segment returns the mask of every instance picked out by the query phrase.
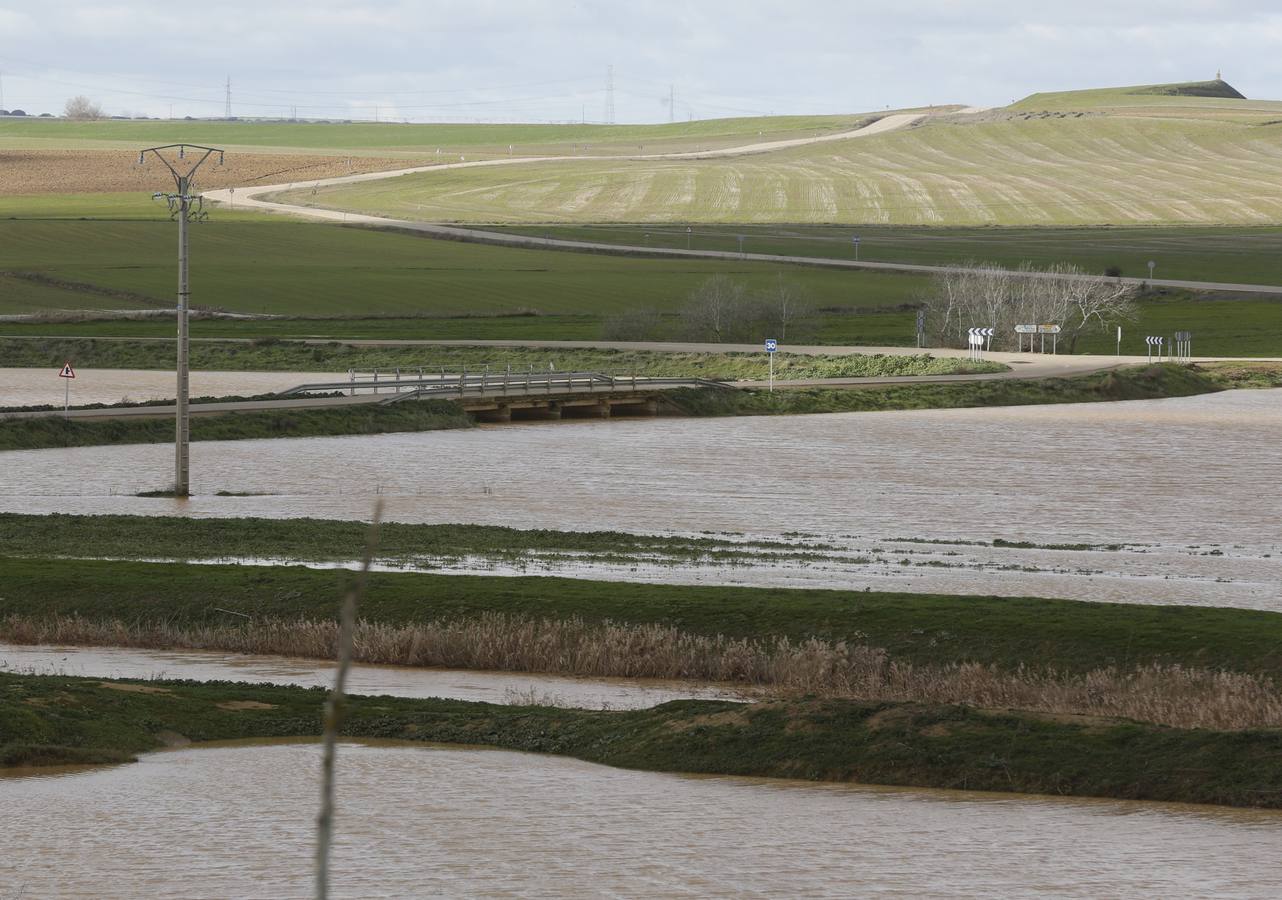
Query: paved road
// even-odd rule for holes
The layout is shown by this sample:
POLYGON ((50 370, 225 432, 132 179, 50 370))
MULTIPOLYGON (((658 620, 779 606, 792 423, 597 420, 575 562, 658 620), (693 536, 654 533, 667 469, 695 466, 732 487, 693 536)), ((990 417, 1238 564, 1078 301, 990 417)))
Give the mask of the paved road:
MULTIPOLYGON (((653 247, 511 234, 480 229, 420 222, 261 200, 261 196, 297 188, 341 185, 446 170, 582 160, 665 160, 721 158, 761 153, 805 145, 866 137, 904 128, 926 117, 922 114, 896 114, 885 117, 861 129, 821 136, 760 143, 704 151, 626 156, 585 155, 508 158, 451 163, 369 173, 287 184, 249 186, 206 192, 204 196, 208 201, 331 222, 407 230, 457 240, 508 246, 664 257, 740 260, 845 269, 889 271, 929 274, 953 270, 957 267, 851 260, 789 255, 653 247)), ((1240 283, 1084 275, 1081 280, 1223 292, 1282 295, 1282 286, 1240 283)), ((984 109, 971 107, 950 111, 954 114, 981 113, 984 109)), ((1033 277, 1054 279, 1066 277, 1032 272, 1033 277)))

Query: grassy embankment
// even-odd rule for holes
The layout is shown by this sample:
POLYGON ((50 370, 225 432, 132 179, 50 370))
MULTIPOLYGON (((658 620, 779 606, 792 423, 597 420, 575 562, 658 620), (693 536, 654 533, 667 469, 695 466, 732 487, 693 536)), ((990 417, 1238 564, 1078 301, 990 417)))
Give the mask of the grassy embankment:
POLYGON ((882 386, 853 389, 802 389, 766 391, 721 391, 706 389, 681 389, 668 393, 669 402, 693 416, 759 415, 848 412, 1119 401, 1191 396, 1237 387, 1282 387, 1282 367, 1277 364, 1183 366, 1172 364, 1155 364, 1108 371, 1073 378, 1013 379, 972 382, 882 386))
MULTIPOLYGON (((770 363, 763 352, 669 352, 616 349, 464 346, 374 347, 331 342, 316 344, 267 338, 247 343, 230 341, 198 341, 191 345, 191 365, 194 370, 233 371, 337 372, 378 368, 388 373, 393 368, 481 372, 502 373, 509 365, 513 372, 579 371, 618 375, 698 377, 720 380, 766 380, 770 363)), ((65 359, 75 359, 77 371, 96 368, 173 369, 172 341, 129 341, 65 338, 33 339, 0 338, 0 364, 18 367, 60 367, 65 359)), ((775 378, 918 376, 1004 372, 1008 367, 998 363, 951 357, 932 357, 925 351, 918 355, 816 355, 776 353, 775 378)))
MULTIPOLYGON (((382 697, 350 700, 344 735, 456 743, 565 755, 599 763, 644 770, 690 772, 1271 807, 1282 803, 1282 769, 1276 765, 1282 738, 1276 730, 1229 733, 1167 729, 1127 722, 1067 719, 951 706, 812 701, 741 706, 726 702, 681 701, 642 711, 603 712, 382 697)), ((323 692, 298 688, 176 682, 138 682, 0 675, 0 765, 120 762, 173 741, 320 735, 323 692)))
MULTIPOLYGON (((680 389, 664 392, 668 408, 690 416, 775 415, 1118 401, 1190 396, 1237 387, 1282 387, 1282 368, 1268 364, 1215 364, 1197 368, 1163 364, 1105 372, 1068 379, 1012 380, 859 387, 852 389, 728 390, 721 388, 680 389)), ((191 428, 192 441, 426 431, 470 426, 470 417, 451 401, 417 401, 388 407, 367 405, 330 409, 302 409, 193 416, 191 428)), ((172 440, 172 426, 166 418, 144 419, 83 420, 48 417, 0 420, 0 451, 95 445, 166 442, 172 440)))
MULTIPOLYGON (((901 663, 938 666, 972 662, 1013 672, 1025 666, 1078 674, 1098 669, 1180 665, 1276 678, 1282 676, 1282 614, 1242 610, 1054 600, 824 590, 656 585, 542 577, 459 576, 375 572, 360 614, 369 623, 394 627, 479 620, 494 615, 597 625, 657 626, 700 637, 803 643, 810 639, 874 646, 901 663)), ((127 557, 187 556, 196 559, 244 553, 252 557, 289 556, 298 540, 326 539, 337 546, 362 530, 359 523, 234 520, 200 520, 199 534, 177 553, 165 530, 190 531, 186 519, 50 517, 31 531, 49 537, 44 548, 6 539, 0 615, 36 624, 77 617, 97 624, 124 623, 122 632, 163 626, 198 638, 203 629, 244 626, 238 611, 258 621, 335 621, 347 572, 303 567, 136 562, 127 557), (37 556, 116 555, 125 561, 25 558, 23 548, 37 556)), ((422 541, 423 552, 472 540, 535 545, 574 544, 574 536, 457 526, 401 526, 406 541, 422 541)), ((589 536, 594 547, 611 546, 611 535, 589 536)), ((646 667, 643 652, 619 664, 646 667)), ((14 531, 20 520, 6 516, 6 531, 14 531)))
MULTIPOLYGON (((381 434, 395 432, 417 432, 470 427, 474 422, 458 405, 447 401, 423 401, 389 406, 367 405, 336 408, 290 409, 192 416, 190 427, 190 440, 201 441, 381 434)), ((102 445, 173 442, 174 428, 171 414, 155 418, 126 418, 95 420, 65 419, 56 415, 6 420, 0 417, 0 451, 102 445)))

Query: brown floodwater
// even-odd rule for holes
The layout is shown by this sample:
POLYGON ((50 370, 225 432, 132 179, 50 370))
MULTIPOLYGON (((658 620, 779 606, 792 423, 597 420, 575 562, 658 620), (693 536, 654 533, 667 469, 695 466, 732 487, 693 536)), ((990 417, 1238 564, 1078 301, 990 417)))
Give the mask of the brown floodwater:
MULTIPOLYGON (((456 747, 343 744, 338 753, 337 821, 331 887, 337 897, 478 896, 531 897, 847 897, 877 895, 908 897, 1275 897, 1282 878, 1282 818, 1280 814, 1216 808, 855 786, 725 777, 690 777, 620 770, 562 758, 456 747)), ((8 896, 124 898, 169 896, 302 898, 309 896, 320 751, 314 743, 190 748, 147 755, 134 765, 0 781, 7 827, 0 831, 0 882, 8 896)))
MULTIPOLYGON (((1098 600, 1201 603, 1260 608, 1282 606, 1282 527, 1277 514, 1282 476, 1282 389, 1141 402, 751 418, 675 419, 529 424, 432 433, 193 444, 191 501, 138 498, 137 492, 163 487, 171 477, 172 449, 161 445, 11 452, 0 455, 0 509, 8 511, 366 519, 377 496, 386 501, 388 519, 407 522, 466 522, 542 528, 691 533, 710 531, 769 537, 799 532, 871 559, 866 563, 721 566, 688 571, 666 565, 637 574, 657 580, 792 584, 1075 597, 1098 600), (1120 551, 979 547, 949 541, 991 541, 1128 546, 1120 551), (220 491, 259 493, 263 496, 212 496, 220 491), (930 538, 929 545, 893 541, 930 538)), ((570 574, 594 575, 593 566, 569 564, 570 574)))
MULTIPOLYGON (((419 668, 355 664, 349 673, 347 692, 354 695, 385 695, 415 698, 441 698, 498 703, 534 703, 590 709, 639 709, 678 699, 739 699, 733 688, 653 679, 577 678, 540 674, 419 668)), ((216 680, 329 688, 333 683, 334 663, 285 657, 191 650, 169 651, 142 649, 0 644, 0 671, 37 675, 62 675, 100 678, 216 680)))

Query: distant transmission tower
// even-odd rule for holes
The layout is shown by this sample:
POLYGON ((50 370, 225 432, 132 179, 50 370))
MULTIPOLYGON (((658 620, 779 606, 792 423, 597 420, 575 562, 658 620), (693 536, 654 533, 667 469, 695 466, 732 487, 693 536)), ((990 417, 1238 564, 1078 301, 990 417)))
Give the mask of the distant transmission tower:
POLYGON ((230 120, 232 117, 231 84, 230 74, 228 75, 226 80, 225 91, 225 119, 230 120))
POLYGON ((615 120, 614 89, 614 81, 613 66, 609 65, 607 72, 606 94, 605 109, 605 120, 606 124, 614 124, 615 120))

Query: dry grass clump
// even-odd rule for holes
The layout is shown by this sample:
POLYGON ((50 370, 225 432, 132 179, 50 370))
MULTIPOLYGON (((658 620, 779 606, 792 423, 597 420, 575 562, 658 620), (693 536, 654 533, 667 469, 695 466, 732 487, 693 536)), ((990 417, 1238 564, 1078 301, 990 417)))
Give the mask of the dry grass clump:
MULTIPOLYGON (((1178 727, 1226 730, 1282 726, 1282 694, 1271 680, 1247 674, 1155 664, 1128 670, 1110 667, 1079 674, 1024 668, 1009 672, 984 664, 915 665, 892 660, 884 650, 864 645, 810 639, 798 643, 785 638, 754 640, 693 635, 665 626, 540 619, 487 613, 475 618, 397 626, 366 622, 356 623, 353 659, 364 663, 534 672, 586 676, 701 680, 754 685, 773 695, 799 695, 866 700, 966 704, 981 707, 1127 718, 1178 727)), ((13 615, 0 621, 0 639, 12 642, 199 649, 334 659, 339 635, 338 622, 268 619, 241 625, 173 626, 163 622, 100 622, 78 617, 38 620, 13 615)))

